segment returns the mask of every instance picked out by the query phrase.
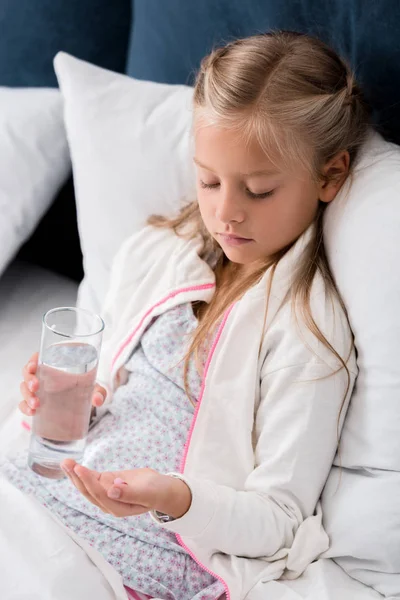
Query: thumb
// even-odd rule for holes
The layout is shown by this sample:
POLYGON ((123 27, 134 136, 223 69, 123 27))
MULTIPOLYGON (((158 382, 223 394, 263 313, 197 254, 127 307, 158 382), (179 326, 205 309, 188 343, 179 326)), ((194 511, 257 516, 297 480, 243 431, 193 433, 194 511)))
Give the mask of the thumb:
POLYGON ((108 497, 121 502, 148 507, 152 506, 155 502, 160 489, 164 476, 153 470, 148 468, 129 471, 116 472, 113 484, 107 491, 108 497))
MULTIPOLYGON (((118 499, 122 500, 122 496, 124 496, 124 501, 128 501, 129 500, 126 500, 127 491, 129 490, 127 490, 123 488, 128 486, 127 482, 124 481, 120 478, 115 478, 114 483, 109 489, 107 493, 108 497, 112 498, 113 499, 118 499)), ((128 493, 128 495, 132 495, 129 492, 128 493)))
POLYGON ((98 407, 102 406, 106 398, 107 394, 107 392, 104 387, 103 387, 98 384, 96 384, 93 391, 92 398, 92 402, 93 406, 98 407))
POLYGON ((107 495, 110 499, 119 501, 145 510, 150 507, 146 504, 146 505, 138 503, 135 492, 128 484, 120 479, 116 479, 113 486, 108 489, 107 495))

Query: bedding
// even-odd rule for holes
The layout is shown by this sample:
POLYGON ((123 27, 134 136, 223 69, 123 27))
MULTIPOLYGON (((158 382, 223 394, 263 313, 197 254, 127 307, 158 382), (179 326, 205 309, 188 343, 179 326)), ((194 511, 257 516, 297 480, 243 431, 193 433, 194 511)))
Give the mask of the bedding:
MULTIPOLYGON (((126 600, 127 596, 117 572, 109 566, 98 552, 63 526, 50 512, 45 510, 33 497, 25 495, 0 476, 0 573, 2 598, 10 600, 85 600, 90 596, 100 600, 126 600)), ((3 393, 0 405, 0 458, 26 448, 29 442, 29 432, 21 427, 21 415, 16 407, 20 399, 19 388, 22 367, 33 351, 38 349, 41 326, 41 315, 50 307, 74 304, 78 285, 71 281, 39 268, 20 262, 14 262, 4 275, 0 287, 0 382, 3 393)), ((268 600, 383 600, 381 595, 351 578, 329 558, 313 563, 299 580, 270 582, 268 590, 268 600)), ((253 600, 266 600, 263 586, 263 596, 253 600)))
POLYGON ((62 97, 58 90, 46 89, 7 88, 0 87, 0 239, 0 276, 10 261, 32 232, 68 177, 71 167, 63 119, 62 97))
MULTIPOLYGON (((26 496, 0 475, 0 572, 2 599, 9 600, 84 600, 91 598, 98 600, 127 600, 128 596, 116 571, 108 565, 100 554, 83 540, 68 530, 31 496, 26 496)), ((300 579, 292 581, 274 581, 262 587, 262 595, 252 594, 245 600, 382 600, 382 595, 350 578, 332 560, 326 559, 311 564, 300 579)))
MULTIPOLYGON (((345 465, 341 487, 336 494, 338 466, 334 467, 323 496, 327 528, 333 541, 329 556, 355 556, 341 561, 347 573, 329 557, 313 563, 298 580, 269 583, 268 594, 246 600, 378 600, 384 596, 354 578, 376 586, 388 600, 399 598, 398 588, 391 587, 399 571, 397 535, 400 529, 393 497, 398 499, 398 444, 399 414, 396 408, 399 384, 397 339, 398 257, 399 218, 396 206, 400 190, 392 169, 386 170, 387 160, 399 171, 398 151, 375 139, 381 150, 375 152, 378 168, 371 161, 355 197, 332 204, 326 220, 327 249, 341 291, 349 307, 359 353, 360 379, 342 439, 345 465), (353 246, 355 230, 361 245, 353 246), (383 552, 378 562, 373 553, 383 552)), ((0 83, 4 85, 57 85, 50 61, 59 48, 117 71, 123 70, 129 25, 133 25, 127 73, 141 79, 170 84, 191 83, 200 59, 216 42, 270 27, 301 29, 322 35, 343 51, 357 68, 384 134, 400 143, 399 98, 399 4, 393 0, 377 3, 335 1, 334 11, 313 0, 279 3, 256 0, 250 4, 234 0, 203 0, 201 4, 178 0, 132 0, 132 23, 127 0, 110 3, 44 0, 34 3, 24 0, 15 8, 9 0, 0 0, 3 51, 0 61, 0 83)), ((114 251, 107 246, 110 227, 116 217, 115 247, 150 213, 172 200, 165 195, 171 181, 180 198, 190 197, 191 162, 184 155, 189 146, 180 101, 178 119, 171 103, 179 98, 166 86, 151 99, 156 88, 144 81, 150 111, 132 94, 109 74, 103 78, 90 64, 79 81, 71 79, 63 92, 69 106, 71 145, 78 169, 90 168, 91 155, 100 161, 93 167, 94 185, 79 174, 80 196, 87 216, 80 220, 81 233, 88 237, 95 231, 101 205, 109 211, 93 244, 89 244, 85 256, 86 276, 78 297, 81 305, 99 309, 114 251), (109 186, 102 173, 105 158, 115 175, 109 186), (90 144, 90 136, 72 129, 79 126, 86 128, 99 147, 90 144), (138 121, 129 128, 133 108, 138 109, 138 121), (116 204, 119 197, 126 198, 126 213, 116 204), (97 267, 90 255, 98 252, 103 262, 97 267), (181 166, 172 161, 178 149, 181 166), (167 100, 160 114, 159 98, 167 100), (165 122, 176 137, 169 138, 165 122), (124 184, 127 176, 131 177, 130 188, 124 184), (162 176, 154 177, 153 165, 162 176), (131 162, 132 147, 137 162, 131 162), (136 221, 138 204, 142 212, 136 221), (146 134, 153 131, 148 144, 146 134)), ((0 595, 8 600, 82 600, 92 596, 102 600, 121 600, 127 598, 118 576, 91 547, 68 532, 36 502, 0 479, 0 595)), ((21 416, 17 411, 22 364, 38 346, 41 313, 52 306, 75 303, 77 286, 71 281, 21 263, 14 263, 0 279, 0 380, 3 392, 0 404, 0 456, 27 446, 30 434, 20 426, 21 416)), ((175 196, 167 210, 175 207, 175 196)))
MULTIPOLYGON (((85 600, 90 596, 102 600, 126 600, 127 596, 118 574, 94 548, 68 530, 32 497, 23 494, 4 479, 0 478, 0 570, 2 599, 15 600, 85 600)), ((41 326, 41 315, 50 307, 75 304, 77 287, 75 283, 39 268, 16 262, 5 272, 0 290, 0 378, 3 394, 0 410, 0 457, 27 448, 30 433, 21 427, 21 415, 17 410, 22 367, 33 351, 37 350, 41 326)), ((382 595, 351 578, 329 558, 313 563, 298 580, 271 582, 268 587, 268 600, 382 600, 382 595)), ((246 600, 266 600, 264 586, 261 598, 254 596, 246 600)))
POLYGON ((337 284, 348 310, 358 352, 359 375, 342 431, 340 456, 336 458, 322 498, 324 524, 331 541, 331 547, 325 556, 332 557, 353 577, 373 587, 387 597, 400 597, 400 513, 399 508, 400 486, 400 360, 400 323, 398 315, 400 292, 399 264, 400 260, 400 147, 385 141, 376 134, 370 137, 355 171, 350 190, 348 182, 326 211, 325 230, 326 249, 337 284))
POLYGON ((59 523, 54 517, 31 496, 23 494, 0 474, 0 573, 1 599, 7 600, 85 600, 92 598, 99 600, 126 600, 127 596, 117 573, 107 564, 103 558, 86 543, 76 537, 59 523))
POLYGON ((79 290, 78 305, 99 312, 107 289, 112 260, 123 240, 144 225, 147 218, 153 212, 174 212, 179 203, 194 197, 195 191, 194 167, 190 150, 191 108, 192 88, 185 86, 172 86, 140 81, 100 68, 60 52, 55 59, 55 67, 65 105, 65 121, 73 166, 79 230, 84 261, 85 276, 79 290))

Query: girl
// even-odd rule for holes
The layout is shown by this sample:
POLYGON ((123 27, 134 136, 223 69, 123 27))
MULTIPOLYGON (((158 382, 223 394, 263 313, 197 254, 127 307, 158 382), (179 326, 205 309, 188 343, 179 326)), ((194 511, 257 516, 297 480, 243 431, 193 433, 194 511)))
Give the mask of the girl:
MULTIPOLYGON (((98 405, 107 393, 106 412, 91 430, 83 467, 68 459, 62 463, 68 478, 54 483, 26 470, 25 456, 3 467, 13 483, 35 495, 68 526, 98 549, 121 574, 127 587, 167 600, 215 600, 224 594, 232 600, 267 598, 270 580, 297 576, 328 547, 318 501, 337 449, 339 436, 356 375, 355 353, 347 316, 328 265, 322 240, 324 208, 333 200, 350 173, 368 129, 368 114, 350 69, 332 50, 316 39, 287 31, 241 39, 212 52, 202 63, 194 91, 194 130, 197 198, 174 218, 152 217, 146 227, 125 242, 115 260, 104 316, 109 332, 104 342, 94 403, 98 405)), ((22 411, 31 416, 38 404, 37 356, 25 369, 22 411)))

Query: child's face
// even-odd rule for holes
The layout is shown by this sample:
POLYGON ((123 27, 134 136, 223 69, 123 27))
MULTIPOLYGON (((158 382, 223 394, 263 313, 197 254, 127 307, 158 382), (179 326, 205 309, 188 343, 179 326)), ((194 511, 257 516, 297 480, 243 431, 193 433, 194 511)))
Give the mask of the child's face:
POLYGON ((312 222, 317 210, 320 194, 320 187, 305 170, 289 173, 279 172, 267 158, 256 140, 246 145, 234 132, 212 125, 197 127, 195 134, 195 161, 197 168, 197 191, 200 210, 206 228, 219 244, 228 258, 233 262, 245 265, 249 265, 258 259, 268 257, 298 238, 312 222), (229 238, 229 235, 247 239, 229 238))

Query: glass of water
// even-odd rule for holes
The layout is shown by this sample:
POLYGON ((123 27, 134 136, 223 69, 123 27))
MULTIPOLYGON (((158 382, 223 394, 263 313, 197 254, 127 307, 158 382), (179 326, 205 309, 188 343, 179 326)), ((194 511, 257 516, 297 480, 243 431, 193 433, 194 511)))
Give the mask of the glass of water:
POLYGON ((101 317, 87 310, 70 307, 60 307, 48 311, 43 317, 42 332, 37 375, 39 382, 38 396, 40 404, 33 418, 32 431, 28 459, 28 463, 32 470, 45 477, 56 479, 65 477, 59 463, 66 458, 72 458, 78 462, 82 460, 88 432, 91 412, 91 400, 95 382, 104 326, 101 317))

